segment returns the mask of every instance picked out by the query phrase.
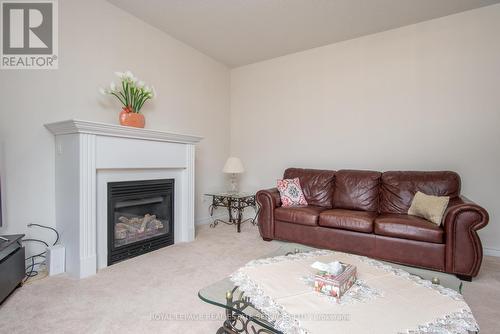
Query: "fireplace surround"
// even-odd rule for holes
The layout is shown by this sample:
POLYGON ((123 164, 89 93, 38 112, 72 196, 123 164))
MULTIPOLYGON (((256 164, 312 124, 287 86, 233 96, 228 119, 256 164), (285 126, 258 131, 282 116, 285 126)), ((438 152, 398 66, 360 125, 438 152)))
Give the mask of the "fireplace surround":
MULTIPOLYGON (((141 129, 109 124, 77 120, 70 120, 44 125, 55 135, 56 213, 56 225, 61 234, 61 243, 66 247, 66 270, 72 277, 83 278, 96 274, 98 270, 107 267, 109 262, 108 253, 108 184, 116 182, 174 179, 172 187, 175 194, 172 206, 173 224, 170 233, 173 243, 194 241, 194 213, 195 191, 194 187, 195 165, 195 146, 202 138, 197 136, 172 133, 147 129, 141 129)), ((146 219, 157 219, 151 216, 146 219)), ((124 217, 130 219, 135 217, 124 217)))

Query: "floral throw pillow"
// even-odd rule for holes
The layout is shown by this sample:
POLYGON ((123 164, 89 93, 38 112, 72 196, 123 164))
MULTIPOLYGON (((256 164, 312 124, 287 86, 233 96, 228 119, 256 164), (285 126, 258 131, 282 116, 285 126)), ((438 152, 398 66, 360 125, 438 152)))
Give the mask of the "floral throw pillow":
POLYGON ((304 206, 308 205, 302 190, 300 183, 299 178, 295 178, 293 179, 282 179, 277 181, 277 187, 280 193, 281 202, 283 207, 289 207, 304 206))

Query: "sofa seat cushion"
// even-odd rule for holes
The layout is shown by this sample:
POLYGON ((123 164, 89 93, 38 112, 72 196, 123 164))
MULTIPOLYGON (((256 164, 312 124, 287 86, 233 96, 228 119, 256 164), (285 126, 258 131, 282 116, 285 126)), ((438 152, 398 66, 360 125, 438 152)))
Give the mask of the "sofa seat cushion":
POLYGON ((443 243, 444 237, 444 232, 442 228, 424 219, 418 217, 402 214, 383 214, 375 219, 374 228, 375 234, 380 235, 398 238, 437 243, 443 243))
POLYGON ((303 225, 317 226, 320 213, 326 209, 321 207, 315 206, 306 206, 304 207, 280 207, 275 209, 275 219, 281 221, 303 225))
POLYGON ((377 216, 377 212, 357 211, 353 210, 337 209, 333 209, 331 210, 323 211, 320 215, 319 221, 319 225, 321 226, 354 231, 368 233, 373 233, 373 225, 374 221, 377 216))

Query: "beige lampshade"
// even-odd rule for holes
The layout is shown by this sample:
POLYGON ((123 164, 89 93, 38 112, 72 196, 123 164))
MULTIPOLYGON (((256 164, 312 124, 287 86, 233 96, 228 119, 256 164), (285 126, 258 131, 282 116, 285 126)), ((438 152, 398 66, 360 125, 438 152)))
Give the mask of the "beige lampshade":
POLYGON ((223 171, 225 173, 242 173, 244 172, 244 168, 242 163, 240 159, 236 157, 229 157, 224 166, 223 171))

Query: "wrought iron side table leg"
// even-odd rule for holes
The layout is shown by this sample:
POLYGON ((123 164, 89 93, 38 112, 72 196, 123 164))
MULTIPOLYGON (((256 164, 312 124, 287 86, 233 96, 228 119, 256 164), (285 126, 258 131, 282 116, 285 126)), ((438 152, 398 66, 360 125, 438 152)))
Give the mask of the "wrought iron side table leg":
POLYGON ((257 205, 259 204, 255 204, 253 207, 253 208, 255 211, 255 215, 251 222, 255 227, 257 224, 257 218, 260 211, 260 206, 257 205))
POLYGON ((232 204, 233 206, 232 201, 231 199, 228 199, 228 213, 229 223, 234 223, 233 213, 232 210, 233 212, 232 204))
POLYGON ((237 232, 239 233, 241 232, 242 214, 243 209, 241 204, 241 200, 238 200, 237 203, 237 208, 236 206, 237 214, 237 232))
POLYGON ((213 219, 213 213, 215 208, 216 208, 215 204, 211 204, 210 206, 209 204, 209 214, 212 219, 212 221, 209 226, 212 228, 215 228, 218 224, 218 219, 214 220, 213 219))
POLYGON ((241 216, 238 212, 237 225, 237 232, 240 233, 241 233, 241 216))
POLYGON ((231 223, 232 223, 233 220, 232 215, 232 211, 231 207, 228 206, 228 222, 231 223))

